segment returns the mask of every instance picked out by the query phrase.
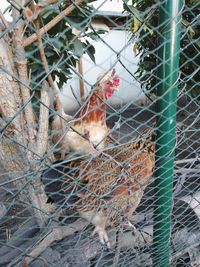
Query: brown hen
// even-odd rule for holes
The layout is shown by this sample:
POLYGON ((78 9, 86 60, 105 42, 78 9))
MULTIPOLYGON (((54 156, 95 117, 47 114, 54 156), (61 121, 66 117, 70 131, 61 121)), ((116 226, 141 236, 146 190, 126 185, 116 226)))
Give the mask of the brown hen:
POLYGON ((83 160, 71 161, 69 165, 66 167, 65 171, 74 169, 73 175, 71 174, 71 178, 65 179, 64 188, 66 184, 66 190, 78 188, 79 192, 76 194, 79 196, 79 200, 75 206, 81 217, 92 223, 95 227, 93 234, 98 233, 101 243, 107 243, 108 247, 110 247, 107 234, 105 230, 107 226, 116 227, 131 220, 133 212, 137 209, 153 171, 155 161, 154 158, 154 145, 152 142, 152 133, 147 139, 138 141, 135 139, 128 143, 123 145, 119 145, 112 148, 107 149, 106 153, 94 158, 88 162, 83 160), (69 185, 70 180, 73 181, 74 186, 69 185))
POLYGON ((61 150, 62 158, 64 158, 65 154, 71 151, 73 152, 84 153, 96 152, 96 150, 104 148, 105 144, 105 137, 109 134, 109 130, 106 124, 106 108, 105 101, 110 98, 118 87, 120 82, 119 77, 115 75, 115 71, 114 69, 106 74, 100 75, 98 78, 97 87, 95 91, 94 89, 88 98, 85 106, 81 110, 74 120, 70 115, 66 115, 63 111, 62 118, 58 115, 54 116, 52 124, 53 136, 53 142, 58 144, 61 150), (63 117, 66 130, 64 134, 62 131, 61 120, 63 117))

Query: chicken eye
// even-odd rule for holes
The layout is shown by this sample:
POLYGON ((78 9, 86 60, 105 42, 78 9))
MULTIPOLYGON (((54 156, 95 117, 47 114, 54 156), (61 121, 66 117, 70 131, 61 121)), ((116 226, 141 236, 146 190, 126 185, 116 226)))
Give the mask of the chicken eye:
POLYGON ((111 81, 107 81, 106 84, 106 85, 110 85, 111 87, 112 83, 111 81))

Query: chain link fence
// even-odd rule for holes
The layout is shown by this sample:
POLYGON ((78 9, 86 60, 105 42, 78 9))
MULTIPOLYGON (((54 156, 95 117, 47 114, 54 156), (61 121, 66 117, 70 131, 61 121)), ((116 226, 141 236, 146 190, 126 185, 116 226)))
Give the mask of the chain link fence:
POLYGON ((0 12, 0 159, 0 266, 57 266, 61 267, 68 266, 170 266, 179 267, 200 266, 200 107, 200 1, 133 1, 119 1, 43 0, 39 1, 7 0, 8 8, 6 13, 0 12), (9 22, 7 18, 8 12, 10 16, 9 22))

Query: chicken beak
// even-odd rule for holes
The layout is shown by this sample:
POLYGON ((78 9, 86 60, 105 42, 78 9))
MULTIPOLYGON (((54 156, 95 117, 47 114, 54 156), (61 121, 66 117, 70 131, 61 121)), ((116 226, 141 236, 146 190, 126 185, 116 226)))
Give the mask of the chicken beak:
POLYGON ((114 77, 114 76, 116 72, 115 67, 114 69, 113 67, 111 76, 114 77))

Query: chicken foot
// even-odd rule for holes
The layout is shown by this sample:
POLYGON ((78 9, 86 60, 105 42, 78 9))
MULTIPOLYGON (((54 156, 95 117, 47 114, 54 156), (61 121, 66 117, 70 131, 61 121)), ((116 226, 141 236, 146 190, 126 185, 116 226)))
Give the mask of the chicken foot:
POLYGON ((111 247, 107 233, 104 227, 100 226, 96 226, 92 234, 93 237, 95 234, 98 234, 100 241, 104 246, 106 244, 109 249, 111 248, 111 247))

